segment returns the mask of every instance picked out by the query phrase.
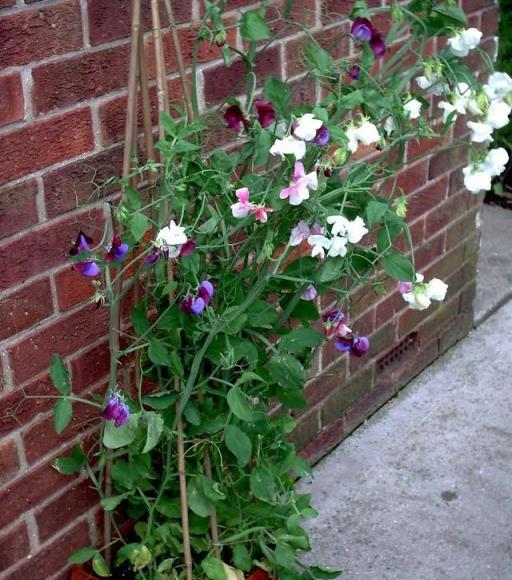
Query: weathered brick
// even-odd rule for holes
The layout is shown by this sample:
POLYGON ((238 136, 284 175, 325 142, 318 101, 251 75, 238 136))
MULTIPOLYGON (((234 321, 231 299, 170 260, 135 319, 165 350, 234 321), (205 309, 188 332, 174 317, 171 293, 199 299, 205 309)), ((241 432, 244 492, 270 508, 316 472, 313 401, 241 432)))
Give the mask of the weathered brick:
POLYGON ((34 107, 37 113, 42 113, 57 108, 77 103, 84 100, 100 96, 126 86, 128 73, 129 51, 129 44, 92 52, 86 52, 79 55, 42 65, 33 69, 33 93, 34 107))
POLYGON ((296 445, 297 449, 301 449, 307 445, 314 437, 318 432, 320 423, 319 422, 319 411, 318 407, 314 407, 303 414, 298 419, 296 428, 288 437, 290 441, 296 445))
POLYGON ((0 340, 10 337, 23 330, 30 327, 53 314, 53 308, 51 291, 49 279, 45 278, 27 286, 24 286, 12 293, 0 299, 0 319, 3 323, 0 327, 0 340))
MULTIPOLYGON (((242 83, 245 67, 242 61, 236 60, 230 68, 226 68, 224 65, 217 65, 204 71, 204 92, 206 103, 210 105, 221 101, 232 94, 239 94, 243 92, 243 83, 242 83), (220 78, 223 82, 218 82, 220 78)), ((280 55, 278 47, 272 47, 265 51, 258 54, 255 60, 255 72, 260 84, 267 75, 272 75, 280 76, 280 55)))
POLYGON ((334 390, 341 387, 345 382, 347 378, 347 359, 346 358, 339 358, 337 364, 333 365, 326 371, 319 375, 312 381, 306 385, 304 392, 310 408, 314 406, 318 403, 323 400, 334 390))
POLYGON ((300 455, 312 464, 317 462, 337 445, 341 442, 344 436, 343 419, 337 419, 336 421, 321 430, 316 437, 301 450, 300 455))
POLYGON ((13 13, 0 16, 0 38, 2 38, 2 50, 0 54, 0 67, 6 67, 23 65, 43 58, 68 52, 82 47, 82 30, 79 0, 71 0, 66 2, 13 13))
POLYGON ((95 293, 97 288, 93 285, 93 279, 82 276, 70 266, 70 267, 56 274, 55 279, 59 307, 63 312, 79 304, 91 299, 95 293))
POLYGON ((446 198, 448 186, 448 177, 444 176, 436 181, 430 182, 424 187, 409 194, 407 198, 407 221, 410 223, 436 206, 444 199, 446 198))
POLYGON ((79 548, 90 544, 89 529, 87 521, 80 521, 69 530, 44 547, 38 552, 25 560, 22 565, 10 572, 9 580, 26 580, 29 578, 49 578, 53 573, 66 566, 68 557, 72 553, 79 548))
POLYGON ((91 386, 106 376, 109 371, 110 361, 110 355, 108 346, 108 342, 105 341, 87 350, 72 358, 71 362, 71 366, 73 378, 73 388, 76 390, 82 390, 91 386))
POLYGON ((101 238, 103 213, 99 210, 94 210, 54 223, 49 223, 25 235, 19 239, 4 244, 0 253, 0 269, 4 272, 0 284, 0 290, 7 289, 49 268, 66 263, 66 254, 81 229, 96 239, 101 238), (12 256, 16 256, 16 260, 12 260, 12 256))
POLYGON ((73 157, 91 150, 94 146, 90 108, 82 108, 71 112, 43 120, 0 136, 0 149, 3 153, 0 159, 0 184, 16 179, 53 164, 73 157))
MULTIPOLYGON (((20 467, 17 449, 15 441, 12 439, 5 439, 0 444, 0 484, 4 484, 15 476, 18 472, 20 467)), ((2 570, 1 559, 2 550, 0 548, 0 571, 2 570)))
POLYGON ((62 317, 52 324, 33 333, 9 348, 10 359, 15 381, 19 384, 47 368, 53 353, 57 352, 63 356, 68 355, 98 339, 107 332, 107 310, 96 310, 95 305, 87 305, 79 311, 67 316, 62 317))
POLYGON ((463 214, 466 208, 466 197, 465 193, 450 197, 442 204, 437 207, 428 214, 426 218, 425 235, 427 239, 435 234, 448 225, 450 221, 455 219, 463 214))
POLYGON ((20 524, 0 537, 0 573, 6 570, 13 565, 29 554, 30 550, 30 545, 27 527, 25 523, 21 522, 20 524))
POLYGON ((114 185, 107 186, 103 185, 109 177, 121 175, 122 167, 122 147, 117 147, 88 158, 74 162, 56 170, 46 173, 43 177, 45 189, 45 199, 47 215, 53 217, 82 206, 97 202, 118 190, 118 186, 114 185))
POLYGON ((37 183, 33 180, 29 180, 15 186, 7 187, 0 190, 0 239, 20 231, 38 222, 38 216, 36 199, 37 189, 37 183))
POLYGON ((444 252, 445 244, 446 232, 441 232, 430 239, 423 242, 416 248, 414 256, 415 256, 415 265, 418 270, 421 270, 427 267, 427 265, 436 260, 438 256, 444 252))
POLYGON ((0 76, 0 93, 2 97, 0 100, 0 127, 24 119, 24 99, 20 73, 13 73, 0 76))
POLYGON ((100 500, 97 491, 91 487, 91 482, 87 480, 77 483, 61 494, 51 500, 52 501, 36 511, 35 516, 41 541, 45 541, 78 517, 91 508, 100 500))

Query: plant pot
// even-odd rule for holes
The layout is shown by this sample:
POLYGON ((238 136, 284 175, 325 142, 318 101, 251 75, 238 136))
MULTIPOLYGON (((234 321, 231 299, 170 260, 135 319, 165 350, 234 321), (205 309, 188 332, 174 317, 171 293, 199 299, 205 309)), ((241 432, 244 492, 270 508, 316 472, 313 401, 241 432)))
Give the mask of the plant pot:
POLYGON ((74 565, 71 570, 71 577, 70 575, 71 580, 98 580, 97 576, 82 565, 74 565))

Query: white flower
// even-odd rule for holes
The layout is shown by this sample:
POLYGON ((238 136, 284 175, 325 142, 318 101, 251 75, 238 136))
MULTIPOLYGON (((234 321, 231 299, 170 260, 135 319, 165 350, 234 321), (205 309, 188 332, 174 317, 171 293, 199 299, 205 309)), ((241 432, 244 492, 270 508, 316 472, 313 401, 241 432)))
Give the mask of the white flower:
POLYGON ((475 28, 470 28, 460 32, 460 33, 448 39, 448 44, 451 50, 456 56, 463 57, 467 56, 470 50, 472 50, 477 47, 480 42, 482 36, 482 32, 475 28))
POLYGON ((427 294, 431 300, 442 301, 445 299, 446 293, 449 286, 441 280, 437 278, 433 278, 428 282, 427 287, 427 294))
POLYGON ((464 182, 466 189, 473 193, 478 193, 483 190, 487 191, 491 189, 491 175, 487 171, 483 170, 481 165, 474 167, 473 165, 469 165, 463 168, 464 182))
POLYGON ((504 172, 507 164, 509 160, 509 156, 507 151, 504 148, 500 147, 493 149, 489 150, 486 157, 484 161, 481 165, 482 170, 488 173, 492 177, 497 176, 504 172))
POLYGON ((294 155, 297 161, 303 158, 306 152, 306 145, 304 141, 296 139, 291 136, 289 136, 282 139, 277 139, 269 151, 271 155, 280 155, 283 160, 285 155, 294 155))
POLYGON ((348 240, 343 237, 336 236, 331 240, 331 244, 328 253, 328 257, 336 257, 338 256, 343 257, 347 254, 347 249, 346 245, 348 240))
POLYGON ((348 128, 345 132, 348 139, 348 143, 347 147, 348 149, 351 153, 355 153, 357 151, 358 147, 358 142, 357 137, 355 132, 355 128, 351 127, 352 128, 348 128))
POLYGON ((498 99, 504 99, 512 90, 512 78, 507 73, 499 72, 495 72, 490 76, 487 84, 483 88, 487 95, 491 100, 498 99))
POLYGON ((471 141, 478 143, 482 143, 489 142, 493 141, 492 135, 493 129, 492 127, 485 123, 468 121, 467 126, 472 130, 471 137, 471 141))
POLYGON ((176 257, 179 253, 181 246, 187 242, 187 237, 185 233, 185 228, 177 225, 172 219, 170 224, 161 229, 157 235, 155 242, 155 245, 160 248, 166 248, 169 257, 171 258, 176 257))
POLYGON ((438 108, 442 109, 443 111, 443 123, 446 123, 451 113, 455 112, 456 111, 456 107, 450 103, 446 101, 442 101, 438 103, 438 108))
POLYGON ((384 130, 388 136, 392 134, 395 129, 395 125, 394 122, 393 117, 389 116, 385 119, 384 126, 384 130))
POLYGON ((403 107, 405 114, 406 118, 411 120, 416 119, 420 116, 422 106, 421 102, 416 99, 412 99, 405 103, 403 107))
POLYGON ((318 234, 308 236, 308 243, 312 248, 311 256, 313 257, 317 256, 321 259, 325 258, 325 250, 329 250, 331 245, 331 241, 326 236, 318 234))
POLYGON ((350 243, 358 243, 368 231, 362 218, 358 216, 352 221, 341 215, 331 215, 333 216, 328 216, 326 221, 333 226, 331 231, 333 236, 341 235, 342 237, 346 237, 350 243))
POLYGON ((477 99, 473 97, 468 100, 467 104, 467 108, 469 112, 473 115, 478 116, 483 115, 483 112, 477 99))
POLYGON ((507 103, 503 101, 499 101, 495 100, 490 103, 485 120, 486 123, 490 125, 494 129, 499 129, 507 125, 509 121, 509 116, 512 110, 512 109, 507 103))
POLYGON ((410 292, 402 294, 403 298, 408 304, 411 309, 416 310, 425 310, 429 308, 431 304, 431 300, 426 290, 416 289, 410 292))
POLYGON ((368 121, 364 121, 360 126, 356 128, 354 133, 359 142, 366 146, 379 141, 380 139, 380 135, 376 126, 372 123, 368 121))
POLYGON ((316 135, 317 130, 323 125, 323 121, 316 118, 312 113, 306 113, 297 119, 297 125, 294 130, 295 136, 306 141, 310 141, 314 139, 316 135))
POLYGON ((416 82, 421 89, 430 91, 434 95, 439 96, 443 94, 447 90, 448 86, 445 82, 438 82, 443 78, 439 75, 432 74, 430 80, 425 76, 421 76, 416 78, 416 82))

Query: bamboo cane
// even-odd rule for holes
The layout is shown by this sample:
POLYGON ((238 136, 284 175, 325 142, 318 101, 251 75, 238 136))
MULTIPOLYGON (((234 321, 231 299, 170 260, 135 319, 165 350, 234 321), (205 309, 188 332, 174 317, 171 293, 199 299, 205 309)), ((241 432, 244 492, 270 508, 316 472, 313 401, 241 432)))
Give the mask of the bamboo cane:
MULTIPOLYGON (((148 74, 143 32, 142 27, 139 30, 139 49, 138 53, 139 59, 138 63, 139 67, 139 79, 141 102, 141 107, 142 111, 146 150, 146 157, 147 161, 154 161, 155 157, 151 111, 148 83, 148 74)), ((150 184, 155 181, 156 177, 155 172, 150 172, 149 177, 150 184)))
MULTIPOLYGON (((156 78, 158 107, 159 111, 169 112, 169 106, 165 70, 165 66, 161 28, 158 0, 151 0, 152 30, 154 44, 156 78)), ((162 139, 165 135, 163 126, 159 121, 159 137, 162 139)))

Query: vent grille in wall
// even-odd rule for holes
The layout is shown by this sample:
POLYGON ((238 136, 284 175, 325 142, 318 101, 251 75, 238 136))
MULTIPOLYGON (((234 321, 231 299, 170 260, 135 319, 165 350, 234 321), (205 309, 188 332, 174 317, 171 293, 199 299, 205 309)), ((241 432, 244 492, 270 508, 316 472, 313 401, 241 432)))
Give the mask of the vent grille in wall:
POLYGON ((389 352, 377 361, 377 372, 380 373, 393 368, 409 356, 413 352, 418 348, 418 333, 415 332, 410 334, 405 338, 389 352))

